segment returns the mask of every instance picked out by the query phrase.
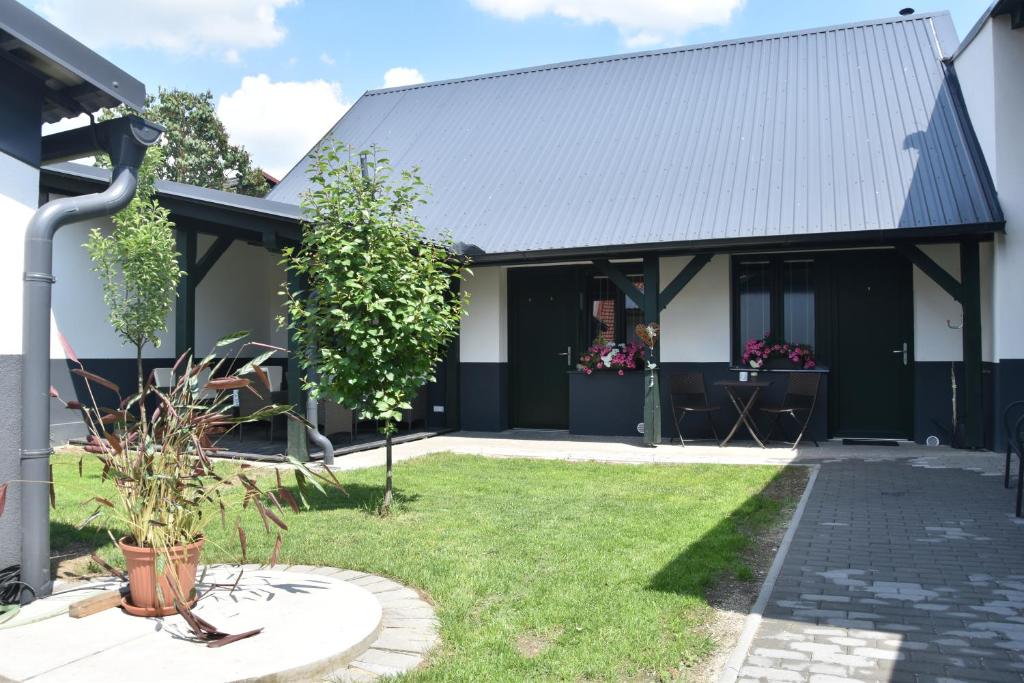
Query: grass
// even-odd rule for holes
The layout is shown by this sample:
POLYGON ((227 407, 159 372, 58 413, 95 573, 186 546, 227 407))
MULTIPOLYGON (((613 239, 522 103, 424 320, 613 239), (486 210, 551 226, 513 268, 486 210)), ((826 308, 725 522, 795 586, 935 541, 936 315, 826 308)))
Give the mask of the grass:
MULTIPOLYGON (((491 459, 443 453, 400 464, 396 469, 398 511, 385 519, 371 513, 381 495, 383 472, 380 468, 343 474, 349 496, 311 497, 312 510, 289 515, 281 562, 350 568, 385 575, 426 592, 436 602, 443 644, 431 655, 430 666, 406 675, 409 681, 640 680, 675 679, 680 668, 707 655, 715 646, 701 625, 712 616, 705 592, 722 573, 750 575, 741 555, 758 529, 777 522, 783 503, 761 493, 777 477, 798 476, 782 468, 702 465, 640 466, 491 459)), ((119 560, 104 531, 91 525, 78 532, 73 527, 93 510, 80 502, 110 487, 99 482, 99 467, 87 457, 82 478, 78 474, 78 455, 65 453, 53 457, 58 507, 53 513, 53 549, 76 545, 100 547, 104 557, 119 560)), ((236 561, 233 529, 212 529, 204 561, 236 561)), ((246 517, 251 559, 268 557, 273 542, 255 516, 246 517)))

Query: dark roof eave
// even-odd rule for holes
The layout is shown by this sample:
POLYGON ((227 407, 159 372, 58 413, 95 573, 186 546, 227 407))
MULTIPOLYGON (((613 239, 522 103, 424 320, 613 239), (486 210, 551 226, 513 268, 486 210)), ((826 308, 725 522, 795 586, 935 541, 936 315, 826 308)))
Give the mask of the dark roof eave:
POLYGON ((811 235, 781 235, 766 237, 745 237, 691 241, 595 246, 542 250, 476 254, 471 257, 473 265, 510 265, 604 258, 627 258, 654 255, 664 256, 711 252, 726 253, 759 249, 771 250, 796 249, 824 249, 878 247, 890 246, 899 243, 929 243, 954 242, 966 237, 980 238, 984 241, 990 240, 993 234, 1005 231, 1005 221, 966 225, 845 232, 820 233, 811 235))
MULTIPOLYGON (((273 232, 286 239, 295 240, 301 235, 302 211, 300 207, 270 200, 167 181, 157 181, 157 194, 160 202, 174 214, 191 219, 195 222, 219 225, 259 233, 273 232)), ((61 163, 42 167, 40 175, 41 189, 68 194, 83 194, 97 191, 107 186, 109 170, 76 164, 61 163)))

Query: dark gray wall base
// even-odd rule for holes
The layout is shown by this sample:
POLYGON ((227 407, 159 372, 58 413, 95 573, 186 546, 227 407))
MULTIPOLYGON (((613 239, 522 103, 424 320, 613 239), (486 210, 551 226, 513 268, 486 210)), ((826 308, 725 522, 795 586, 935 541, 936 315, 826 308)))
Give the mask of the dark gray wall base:
MULTIPOLYGON (((738 373, 730 369, 730 363, 692 363, 666 362, 661 364, 662 417, 663 437, 678 442, 670 401, 671 379, 674 374, 699 371, 703 374, 710 405, 720 407, 711 416, 719 436, 723 438, 733 426, 738 416, 724 388, 713 386, 717 380, 738 380, 738 373)), ((821 373, 821 383, 814 413, 804 439, 824 440, 828 438, 828 373, 821 373)), ((784 399, 788 374, 782 370, 759 373, 759 379, 770 381, 772 385, 762 390, 756 405, 763 407, 780 405, 784 399)), ((706 419, 701 416, 689 416, 683 422, 683 438, 688 439, 710 439, 714 437, 706 419)), ((796 422, 784 417, 773 438, 791 440, 795 437, 796 422)), ((769 425, 768 416, 757 412, 755 407, 754 418, 763 433, 769 425)), ((752 441, 745 427, 740 426, 733 440, 752 441)))
POLYGON ((502 431, 509 427, 508 411, 508 363, 460 363, 460 419, 461 429, 473 431, 502 431))
POLYGON ((643 421, 644 373, 636 371, 619 376, 616 372, 599 371, 589 375, 579 372, 569 372, 569 430, 571 434, 609 436, 638 436, 637 425, 643 421))
MULTIPOLYGON (((136 360, 127 358, 115 359, 80 359, 85 369, 114 383, 119 387, 122 397, 134 393, 137 386, 136 360)), ((51 383, 64 401, 75 399, 87 406, 91 403, 85 380, 70 371, 77 365, 62 359, 50 359, 51 383)), ((64 444, 72 439, 87 436, 87 430, 79 412, 66 409, 60 401, 54 398, 51 402, 50 420, 51 440, 54 444, 64 444)), ((101 406, 114 406, 117 402, 115 394, 107 389, 93 384, 94 395, 101 406)), ((148 374, 155 368, 172 367, 176 359, 168 358, 149 358, 143 360, 144 373, 148 374)), ((284 365, 285 359, 274 359, 267 360, 266 365, 284 365)), ((239 365, 250 359, 243 358, 236 361, 239 365)), ((155 407, 155 402, 149 402, 151 409, 155 407)))
MULTIPOLYGON (((20 479, 21 415, 21 387, 22 355, 0 355, 0 421, 0 483, 20 479)), ((0 518, 0 568, 20 562, 21 536, 21 484, 11 484, 8 489, 4 514, 0 518)))
MULTIPOLYGON (((924 444, 930 435, 938 437, 944 446, 951 443, 953 409, 952 404, 953 393, 950 368, 952 363, 957 385, 957 408, 961 424, 963 420, 963 395, 964 379, 962 362, 938 361, 917 361, 914 365, 915 400, 914 413, 914 441, 924 444)), ((994 404, 997 364, 983 362, 982 371, 984 444, 987 449, 997 448, 996 431, 992 428, 996 410, 994 404)))
MULTIPOLYGON (((1006 446, 1004 419, 1004 413, 1007 406, 1016 401, 1024 399, 1024 359, 1001 359, 998 363, 992 364, 993 406, 991 426, 994 450, 1003 451, 1006 446)), ((1018 410, 1012 412, 1010 418, 1024 414, 1018 410)))

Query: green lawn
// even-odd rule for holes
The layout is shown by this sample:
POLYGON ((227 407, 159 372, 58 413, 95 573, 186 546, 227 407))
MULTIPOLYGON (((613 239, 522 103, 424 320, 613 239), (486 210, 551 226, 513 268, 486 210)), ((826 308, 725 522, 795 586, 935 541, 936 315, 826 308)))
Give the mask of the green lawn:
MULTIPOLYGON (((385 575, 426 592, 436 602, 443 641, 426 668, 413 673, 404 680, 486 681, 507 680, 614 680, 674 678, 679 666, 699 660, 715 647, 699 626, 711 615, 704 591, 723 573, 750 573, 739 558, 751 535, 778 519, 783 503, 761 492, 776 477, 803 477, 803 473, 779 468, 699 465, 639 466, 494 459, 444 453, 397 465, 396 488, 401 502, 397 514, 382 519, 369 512, 381 496, 382 468, 343 474, 350 495, 310 499, 315 509, 289 515, 281 562, 350 568, 385 575)), ((104 545, 103 556, 116 558, 104 532, 91 526, 76 532, 73 526, 93 510, 80 502, 103 490, 97 466, 87 458, 83 478, 79 478, 77 453, 54 456, 57 507, 53 515, 54 550, 74 544, 104 545)), ((273 540, 254 516, 246 519, 251 559, 267 557, 273 540)), ((237 557, 212 546, 226 544, 233 551, 234 531, 216 528, 211 534, 205 561, 231 561, 237 557)))

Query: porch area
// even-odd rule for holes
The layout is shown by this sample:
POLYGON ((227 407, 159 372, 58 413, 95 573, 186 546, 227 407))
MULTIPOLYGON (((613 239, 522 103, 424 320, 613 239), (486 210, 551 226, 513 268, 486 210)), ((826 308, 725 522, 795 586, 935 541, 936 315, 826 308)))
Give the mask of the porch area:
POLYGON ((461 428, 465 430, 554 429, 581 436, 636 437, 644 432, 644 368, 654 364, 660 380, 660 442, 743 440, 793 441, 802 433, 805 443, 835 439, 950 445, 972 449, 1003 447, 996 421, 1013 396, 1013 380, 993 358, 991 235, 917 234, 913 240, 891 238, 884 244, 862 240, 808 239, 793 245, 724 245, 698 253, 660 249, 644 255, 532 263, 474 266, 474 276, 463 284, 473 297, 460 340, 461 428), (640 323, 660 325, 659 341, 653 349, 641 348, 635 328, 640 323), (774 348, 769 359, 758 355, 774 348))

